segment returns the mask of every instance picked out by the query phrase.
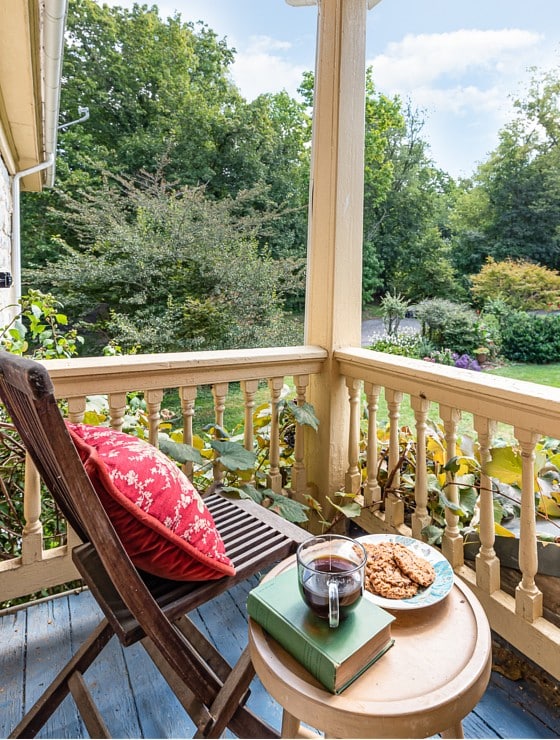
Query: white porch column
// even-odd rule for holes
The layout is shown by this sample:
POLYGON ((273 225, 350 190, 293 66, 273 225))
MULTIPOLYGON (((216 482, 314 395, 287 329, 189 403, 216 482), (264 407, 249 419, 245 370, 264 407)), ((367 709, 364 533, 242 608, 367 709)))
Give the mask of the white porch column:
MULTIPOLYGON (((324 504, 326 496, 343 488, 347 458, 349 412, 346 385, 332 359, 333 350, 346 345, 360 346, 361 330, 362 240, 363 204, 366 12, 377 0, 318 0, 318 16, 308 244, 305 332, 305 343, 323 346, 332 356, 321 376, 311 376, 308 399, 314 406, 320 422, 319 433, 306 431, 306 467, 314 495, 324 504)), ((291 5, 309 5, 311 0, 286 0, 291 5)))

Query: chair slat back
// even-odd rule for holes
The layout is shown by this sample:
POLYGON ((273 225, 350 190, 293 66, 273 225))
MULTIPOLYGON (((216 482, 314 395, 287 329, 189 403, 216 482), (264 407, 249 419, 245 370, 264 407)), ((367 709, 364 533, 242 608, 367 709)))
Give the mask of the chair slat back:
POLYGON ((36 362, 13 356, 5 352, 0 352, 0 396, 35 466, 65 517, 82 540, 90 540, 87 525, 87 518, 82 515, 76 499, 97 497, 86 473, 63 420, 55 398, 52 383, 45 368, 36 362), (75 495, 78 489, 83 494, 79 497, 75 495))

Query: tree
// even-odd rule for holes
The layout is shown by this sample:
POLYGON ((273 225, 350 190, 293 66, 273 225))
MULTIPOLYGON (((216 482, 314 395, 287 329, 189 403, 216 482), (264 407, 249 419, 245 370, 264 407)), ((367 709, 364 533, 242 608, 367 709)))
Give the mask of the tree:
POLYGON ((275 261, 258 247, 259 215, 251 211, 250 203, 256 196, 251 192, 219 200, 207 197, 202 188, 171 188, 161 177, 146 175, 142 184, 125 177, 110 182, 81 199, 65 198, 66 226, 80 245, 79 249, 64 241, 59 241, 60 259, 41 268, 24 270, 24 283, 51 289, 72 316, 79 317, 89 353, 93 353, 112 339, 125 349, 151 352, 262 346, 297 342, 299 338, 289 334, 282 310, 282 293, 287 283, 282 261, 275 261))
POLYGON ((454 264, 462 271, 470 273, 480 271, 488 256, 499 262, 509 259, 533 261, 556 270, 560 268, 560 151, 558 133, 560 129, 560 80, 557 72, 550 72, 533 76, 526 98, 515 101, 516 117, 500 131, 498 146, 486 162, 480 165, 471 182, 463 184, 463 194, 454 218, 454 264))
POLYGON ((383 96, 375 97, 370 71, 368 75, 366 117, 365 207, 364 214, 364 302, 385 291, 396 291, 413 300, 436 296, 444 296, 459 289, 450 260, 448 237, 449 198, 454 186, 450 178, 434 167, 427 154, 427 146, 420 136, 423 124, 420 114, 407 105, 404 110, 398 97, 390 101, 383 96))
POLYGON ((204 186, 207 197, 226 198, 251 190, 260 194, 250 207, 275 216, 268 229, 258 234, 261 248, 275 255, 301 254, 305 246, 307 193, 305 139, 309 129, 305 107, 283 94, 262 97, 251 103, 245 101, 231 80, 229 71, 236 53, 205 24, 182 23, 179 13, 162 21, 155 6, 135 4, 131 10, 98 4, 92 0, 69 0, 61 102, 61 121, 71 121, 80 105, 90 107, 89 121, 60 132, 57 168, 58 191, 26 197, 23 212, 24 232, 37 235, 33 243, 23 243, 24 264, 34 267, 57 258, 58 252, 50 237, 58 237, 80 249, 60 216, 63 195, 77 196, 78 190, 101 186, 104 172, 135 177, 141 172, 164 172, 167 182, 194 187, 204 186))

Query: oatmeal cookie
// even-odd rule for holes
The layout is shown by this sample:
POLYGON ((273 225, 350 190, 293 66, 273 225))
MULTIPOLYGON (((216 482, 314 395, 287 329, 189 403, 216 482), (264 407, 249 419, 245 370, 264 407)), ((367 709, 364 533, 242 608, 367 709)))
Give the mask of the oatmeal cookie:
POLYGON ((399 599, 410 598, 416 594, 419 588, 425 588, 431 585, 435 579, 435 570, 429 562, 400 543, 388 541, 375 544, 371 543, 363 543, 367 554, 367 560, 365 572, 365 588, 370 592, 389 599, 399 599))
POLYGON ((384 567, 370 572, 368 580, 369 585, 372 592, 389 599, 400 599, 409 598, 415 595, 418 589, 418 584, 413 581, 407 576, 401 572, 397 565, 387 560, 384 567))
POLYGON ((366 544, 365 546, 368 557, 366 569, 365 585, 366 589, 385 598, 398 599, 409 598, 417 592, 418 584, 401 571, 395 561, 393 543, 380 543, 376 544, 366 544))
POLYGON ((432 584, 435 579, 436 574, 434 568, 428 561, 414 553, 402 544, 395 543, 393 555, 395 562, 401 571, 413 581, 423 587, 427 587, 432 584))

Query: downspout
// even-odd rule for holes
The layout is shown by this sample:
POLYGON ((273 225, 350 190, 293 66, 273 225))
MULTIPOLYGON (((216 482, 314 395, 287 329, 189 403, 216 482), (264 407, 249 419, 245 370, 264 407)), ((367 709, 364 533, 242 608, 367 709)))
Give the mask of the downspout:
POLYGON ((20 215, 20 181, 23 177, 35 173, 53 166, 55 159, 55 155, 52 151, 46 160, 36 165, 26 169, 15 173, 12 180, 12 202, 13 206, 12 223, 12 275, 15 298, 16 303, 21 299, 21 238, 20 215))
MULTIPOLYGON (((44 150, 47 157, 56 151, 60 96, 60 85, 62 69, 64 42, 64 37, 67 9, 67 0, 50 0, 44 3, 44 27, 43 31, 45 64, 44 87, 44 108, 45 130, 44 150)), ((54 158, 51 166, 46 174, 45 187, 53 187, 55 175, 54 158)))
POLYGON ((43 91, 43 118, 45 122, 44 145, 45 161, 15 173, 12 178, 12 256, 11 261, 14 296, 16 304, 21 299, 21 237, 20 214, 20 181, 24 177, 47 169, 45 187, 52 187, 54 183, 55 167, 55 156, 57 139, 61 76, 64 42, 64 34, 67 9, 67 0, 43 0, 42 5, 43 20, 42 39, 44 60, 43 91))

